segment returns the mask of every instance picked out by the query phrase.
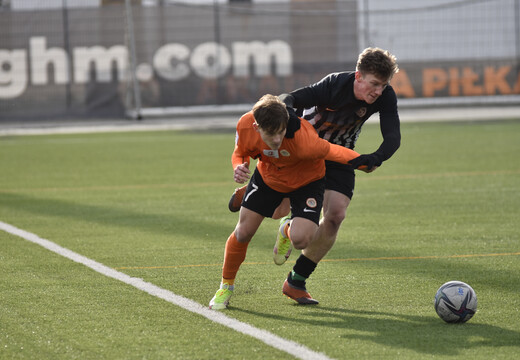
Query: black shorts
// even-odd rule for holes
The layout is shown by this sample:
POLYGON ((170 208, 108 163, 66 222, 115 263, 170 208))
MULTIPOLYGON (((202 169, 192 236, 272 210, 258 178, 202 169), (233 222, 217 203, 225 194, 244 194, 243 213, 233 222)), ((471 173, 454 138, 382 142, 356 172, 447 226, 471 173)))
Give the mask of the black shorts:
POLYGON ((355 183, 355 175, 354 170, 351 166, 331 161, 326 161, 325 189, 329 190, 333 190, 341 193, 345 195, 352 200, 355 183))
POLYGON ((323 204, 323 198, 325 186, 325 181, 322 179, 312 182, 292 192, 286 193, 279 192, 274 190, 265 184, 259 172, 256 168, 247 187, 242 204, 242 206, 259 214, 266 217, 271 217, 284 198, 290 198, 292 217, 299 217, 309 219, 318 225, 323 204))

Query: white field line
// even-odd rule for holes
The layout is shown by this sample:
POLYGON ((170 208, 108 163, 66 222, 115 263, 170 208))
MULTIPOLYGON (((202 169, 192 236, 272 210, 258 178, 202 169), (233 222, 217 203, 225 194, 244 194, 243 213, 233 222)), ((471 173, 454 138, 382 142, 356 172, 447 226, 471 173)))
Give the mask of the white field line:
POLYGON ((259 340, 274 348, 294 356, 295 358, 305 360, 331 360, 325 355, 314 351, 302 345, 292 341, 284 339, 267 331, 256 328, 246 323, 241 322, 220 312, 212 310, 194 301, 179 295, 138 278, 132 277, 72 251, 62 247, 51 241, 41 238, 34 234, 15 227, 9 224, 0 221, 0 229, 6 232, 41 246, 57 254, 88 267, 103 275, 115 279, 132 286, 149 294, 165 300, 186 310, 200 315, 212 321, 259 340))

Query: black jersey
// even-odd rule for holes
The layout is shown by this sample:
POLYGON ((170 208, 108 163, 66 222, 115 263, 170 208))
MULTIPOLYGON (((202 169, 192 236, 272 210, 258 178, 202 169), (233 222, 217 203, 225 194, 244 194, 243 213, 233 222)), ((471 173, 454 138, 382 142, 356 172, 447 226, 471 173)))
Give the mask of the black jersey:
POLYGON ((301 115, 313 125, 321 138, 325 139, 332 143, 353 149, 360 133, 362 125, 366 122, 373 113, 380 112, 380 125, 383 138, 383 142, 376 153, 383 161, 391 157, 400 146, 400 128, 397 107, 397 97, 392 87, 388 85, 377 100, 372 104, 368 104, 364 101, 356 99, 354 95, 354 88, 355 72, 350 71, 329 74, 317 83, 298 89, 290 93, 294 99, 293 105, 301 115))

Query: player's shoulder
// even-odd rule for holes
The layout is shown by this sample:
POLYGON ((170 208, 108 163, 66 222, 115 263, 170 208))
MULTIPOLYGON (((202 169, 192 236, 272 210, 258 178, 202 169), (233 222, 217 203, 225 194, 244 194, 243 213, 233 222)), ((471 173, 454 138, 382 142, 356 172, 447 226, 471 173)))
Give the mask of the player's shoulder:
POLYGON ((334 72, 329 75, 337 78, 349 78, 355 76, 355 71, 341 71, 339 72, 334 72))
POLYGON ((383 94, 387 93, 385 94, 392 96, 396 96, 396 94, 394 89, 391 84, 389 84, 385 87, 385 91, 384 89, 383 94))
POLYGON ((311 123, 303 119, 300 119, 301 123, 301 126, 295 137, 295 142, 298 147, 298 151, 299 155, 303 158, 319 158, 324 155, 329 151, 330 145, 327 141, 320 138, 311 123))
POLYGON ((312 124, 304 119, 300 118, 298 118, 300 121, 300 126, 299 131, 296 132, 296 134, 299 138, 303 138, 307 139, 312 138, 318 138, 318 136, 315 129, 312 124))
POLYGON ((319 86, 325 91, 328 97, 329 101, 328 105, 332 105, 331 102, 340 101, 340 102, 345 100, 345 93, 349 93, 353 92, 353 86, 355 78, 355 71, 345 71, 332 73, 323 78, 319 86))
POLYGON ((392 107, 397 105, 397 96, 395 91, 391 85, 388 85, 384 90, 383 92, 377 101, 380 105, 385 106, 392 106, 392 107))
POLYGON ((328 74, 325 78, 332 82, 339 82, 341 83, 346 82, 353 81, 355 77, 355 71, 342 71, 340 72, 335 72, 328 74))
POLYGON ((241 116, 237 124, 237 130, 247 129, 252 127, 252 125, 254 122, 255 120, 252 111, 249 111, 241 116))

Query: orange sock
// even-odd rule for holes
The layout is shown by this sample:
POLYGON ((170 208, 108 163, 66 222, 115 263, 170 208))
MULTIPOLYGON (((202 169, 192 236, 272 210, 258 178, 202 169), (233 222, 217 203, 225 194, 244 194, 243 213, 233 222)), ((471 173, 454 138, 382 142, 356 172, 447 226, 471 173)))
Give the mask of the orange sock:
POLYGON ((228 279, 222 278, 221 282, 223 285, 226 284, 230 286, 231 288, 234 284, 234 280, 236 279, 228 279))
POLYGON ((224 260, 222 275, 223 280, 230 285, 233 285, 236 275, 240 266, 245 259, 248 245, 249 245, 249 242, 243 243, 238 242, 234 231, 229 237, 226 243, 225 249, 224 260))
POLYGON ((291 222, 290 220, 286 222, 284 227, 283 230, 283 235, 284 235, 290 239, 290 226, 291 222))

